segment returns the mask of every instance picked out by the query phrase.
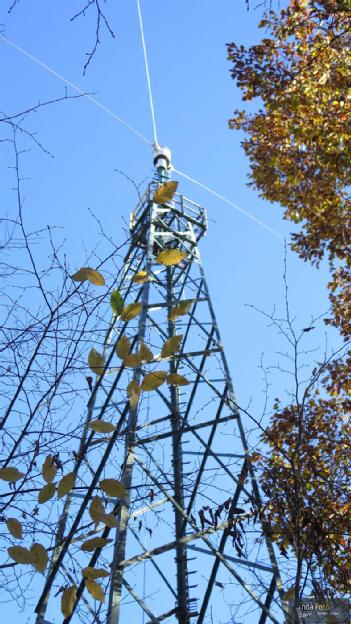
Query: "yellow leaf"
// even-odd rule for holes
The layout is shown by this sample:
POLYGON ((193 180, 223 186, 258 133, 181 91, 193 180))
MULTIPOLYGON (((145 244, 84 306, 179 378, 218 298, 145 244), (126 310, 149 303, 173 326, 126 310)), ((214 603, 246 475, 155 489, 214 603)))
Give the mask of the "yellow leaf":
POLYGON ((48 554, 46 550, 42 545, 38 543, 33 543, 30 549, 30 562, 37 571, 44 573, 47 566, 48 560, 48 554))
POLYGON ((105 284, 105 280, 102 274, 98 271, 88 267, 82 268, 73 275, 72 276, 72 280, 80 282, 90 281, 92 284, 101 286, 105 284))
POLYGON ((85 584, 90 595, 96 600, 103 602, 105 601, 105 597, 103 589, 101 585, 95 581, 91 579, 86 579, 85 584))
POLYGON ((20 546, 13 546, 6 549, 9 555, 16 563, 25 564, 29 564, 30 562, 30 553, 28 549, 24 547, 20 546))
POLYGON ((104 433, 109 433, 115 430, 117 428, 111 423, 110 423, 100 420, 94 420, 96 421, 91 421, 88 426, 89 426, 90 430, 91 428, 94 432, 106 434, 104 433))
POLYGON ((6 468, 0 469, 0 480, 9 481, 7 482, 12 482, 16 481, 20 479, 25 475, 16 468, 12 467, 8 467, 6 468))
POLYGON ((184 377, 176 373, 172 373, 168 375, 167 379, 167 383, 171 385, 178 386, 184 386, 189 384, 189 381, 184 377))
POLYGON ((57 488, 57 492, 58 498, 61 498, 67 494, 71 491, 75 483, 76 478, 76 474, 74 472, 70 472, 61 479, 58 484, 57 488))
POLYGON ((39 491, 38 496, 38 502, 39 504, 43 504, 50 500, 54 495, 55 493, 55 484, 53 483, 48 483, 39 491))
POLYGON ((115 528, 119 525, 118 524, 116 517, 111 513, 108 514, 104 513, 99 515, 99 521, 110 528, 115 528))
POLYGON ((158 204, 162 204, 171 201, 173 197, 177 190, 178 182, 174 181, 169 181, 159 186, 154 194, 153 198, 153 202, 158 204))
POLYGON ((76 599, 77 587, 75 585, 65 589, 62 594, 61 601, 61 611, 64 617, 67 618, 72 614, 76 599))
POLYGON ((140 271, 134 275, 131 281, 134 283, 138 284, 147 282, 150 279, 146 271, 140 271))
POLYGON ((108 496, 112 497, 116 497, 116 498, 125 496, 127 493, 122 483, 115 479, 105 479, 99 482, 100 487, 108 496))
POLYGON ((133 409, 137 406, 141 390, 140 386, 136 380, 132 380, 128 385, 127 388, 127 392, 129 399, 131 408, 133 408, 133 409))
POLYGON ((22 526, 20 522, 16 519, 14 518, 8 518, 6 522, 7 527, 14 538, 21 539, 22 537, 22 526))
POLYGON ((130 368, 134 368, 139 366, 141 362, 141 358, 139 353, 133 353, 126 356, 124 362, 125 366, 130 368))
POLYGON ((116 345, 116 352, 117 356, 121 359, 123 359, 129 354, 130 348, 130 342, 127 336, 122 336, 118 341, 116 345))
POLYGON ((292 586, 291 588, 284 593, 283 598, 284 601, 287 601, 294 598, 295 594, 295 586, 292 586))
POLYGON ((168 373, 165 371, 156 371, 146 375, 143 380, 141 386, 141 391, 151 391, 157 388, 165 382, 168 373))
POLYGON ((157 263, 167 266, 177 265, 185 258, 187 254, 177 249, 166 249, 159 253, 157 257, 157 263))
POLYGON ((84 578, 94 579, 98 578, 107 577, 109 576, 109 572, 103 569, 96 568, 92 567, 84 567, 82 571, 84 578))
POLYGON ((144 342, 141 342, 139 352, 139 356, 140 354, 141 361, 147 362, 147 363, 153 360, 153 355, 150 349, 146 346, 144 342))
POLYGON ((88 364, 91 370, 97 375, 101 375, 103 372, 105 363, 103 355, 102 355, 94 348, 92 348, 89 354, 88 359, 88 364))
POLYGON ((130 304, 129 304, 123 309, 121 314, 121 318, 123 321, 127 321, 131 320, 140 314, 142 309, 142 303, 132 303, 130 304))
POLYGON ((57 471, 57 468, 53 460, 53 456, 52 455, 48 455, 45 460, 42 467, 42 474, 43 478, 47 483, 51 483, 54 479, 56 475, 57 471))
POLYGON ((99 522, 100 520, 100 516, 104 514, 105 512, 104 506, 101 500, 98 496, 94 496, 90 505, 89 509, 89 513, 91 517, 94 522, 99 522))
POLYGON ((113 541, 112 539, 107 539, 99 537, 96 537, 91 539, 84 542, 81 546, 81 550, 86 551, 84 552, 89 552, 93 551, 98 548, 102 548, 113 541))
POLYGON ((183 335, 176 335, 166 340, 162 348, 161 355, 162 358, 170 357, 170 356, 179 351, 180 345, 182 341, 183 337, 183 335))
POLYGON ((185 300, 183 301, 182 301, 176 306, 171 309, 169 314, 168 317, 169 320, 175 320, 180 316, 187 314, 190 310, 193 301, 191 300, 185 300))

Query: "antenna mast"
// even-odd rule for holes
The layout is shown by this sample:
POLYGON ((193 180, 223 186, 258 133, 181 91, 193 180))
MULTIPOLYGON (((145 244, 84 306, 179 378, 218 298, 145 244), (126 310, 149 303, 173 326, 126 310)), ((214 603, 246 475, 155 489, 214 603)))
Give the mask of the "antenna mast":
MULTIPOLYGON (((64 559, 69 552, 73 553, 77 587, 74 612, 79 608, 94 615, 94 622, 113 624, 177 622, 203 624, 211 612, 213 622, 229 621, 232 616, 223 599, 223 590, 230 582, 232 605, 242 617, 247 603, 256 608, 256 623, 281 622, 273 599, 280 582, 273 546, 262 534, 259 491, 250 461, 242 416, 237 404, 197 244, 207 230, 206 210, 178 193, 171 180, 171 153, 168 148, 154 145, 155 178, 148 186, 131 218, 131 242, 125 258, 124 274, 119 289, 126 304, 139 304, 137 316, 113 318, 105 345, 106 361, 112 372, 98 379, 88 411, 89 418, 108 420, 115 425, 115 430, 103 448, 94 446, 94 435, 85 440, 80 452, 88 460, 93 476, 80 464, 76 466, 77 475, 87 483, 87 494, 77 499, 72 495, 61 532, 65 537, 64 545, 56 550, 46 584, 37 606, 38 624, 44 624, 52 584, 67 584, 72 576, 64 559), (112 543, 97 547, 88 554, 73 545, 80 527, 89 525, 92 501, 97 495, 106 512, 115 516, 115 524, 97 527, 97 534, 112 543), (108 596, 108 603, 97 607, 92 603, 78 567, 107 568, 110 562, 109 579, 99 578, 108 596), (100 478, 118 478, 123 487, 122 495, 107 496, 99 488, 100 478), (177 257, 176 261, 162 260, 162 253, 172 250, 177 257)), ((73 614, 64 619, 65 624, 71 622, 73 614)))

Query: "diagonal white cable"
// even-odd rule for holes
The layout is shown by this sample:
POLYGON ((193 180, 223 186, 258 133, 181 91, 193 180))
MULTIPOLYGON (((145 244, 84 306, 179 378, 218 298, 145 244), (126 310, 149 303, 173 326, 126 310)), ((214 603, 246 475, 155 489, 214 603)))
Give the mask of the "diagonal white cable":
POLYGON ((79 87, 70 81, 66 79, 61 75, 50 67, 6 37, 1 36, 1 39, 19 51, 28 58, 30 59, 47 71, 79 93, 85 95, 85 98, 89 100, 102 110, 107 113, 133 133, 145 143, 149 146, 153 144, 138 131, 121 118, 91 95, 87 94, 79 87))
POLYGON ((140 0, 137 0, 137 4, 139 20, 141 36, 144 56, 146 76, 147 80, 149 96, 150 106, 152 119, 154 138, 154 144, 158 146, 158 142, 156 126, 154 107, 149 69, 145 40, 143 27, 143 23, 140 4, 140 0))
POLYGON ((233 202, 197 180, 193 178, 173 167, 173 171, 188 180, 202 188, 211 194, 224 202, 237 210, 248 217, 255 222, 267 230, 279 239, 285 238, 277 232, 272 228, 256 217, 250 213, 241 208, 233 202))
MULTIPOLYGON (((85 95, 85 97, 128 129, 145 143, 150 146, 153 144, 134 128, 95 98, 86 93, 79 87, 65 78, 57 72, 6 37, 1 34, 0 38, 7 43, 47 71, 79 93, 85 95)), ((202 188, 248 217, 252 220, 260 225, 277 237, 283 239, 284 237, 253 215, 249 213, 230 200, 221 195, 209 187, 188 175, 174 168, 173 170, 181 176, 202 188)), ((157 138, 153 105, 151 87, 149 91, 150 97, 150 101, 153 118, 155 143, 157 144, 157 138)), ((147 76, 149 76, 148 69, 147 60, 146 58, 147 76)), ((139 9, 139 0, 137 0, 139 9)), ((149 77, 148 84, 150 85, 149 77)), ((142 29, 142 21, 141 26, 142 29)))

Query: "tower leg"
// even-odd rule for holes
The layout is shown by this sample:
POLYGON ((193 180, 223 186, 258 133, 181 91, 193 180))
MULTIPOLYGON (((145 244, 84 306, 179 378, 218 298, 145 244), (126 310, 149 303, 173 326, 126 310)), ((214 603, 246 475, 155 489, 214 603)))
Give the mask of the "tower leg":
MULTIPOLYGON (((179 392, 178 387, 171 386, 170 393, 171 405, 172 411, 171 415, 172 439, 173 463, 174 491, 174 498, 180 507, 184 510, 184 492, 183 461, 181 431, 181 418, 179 402, 179 392)), ((176 549, 177 584, 178 602, 178 619, 180 624, 186 624, 188 620, 188 583, 186 547, 180 542, 176 549)), ((183 516, 176 507, 175 510, 175 535, 177 541, 184 536, 184 527, 183 516)), ((168 313, 171 310, 173 297, 172 276, 172 267, 167 267, 167 301, 168 313)), ((176 334, 174 321, 168 321, 168 334, 170 338, 176 334)), ((176 373, 176 364, 173 358, 170 361, 170 373, 176 373)))

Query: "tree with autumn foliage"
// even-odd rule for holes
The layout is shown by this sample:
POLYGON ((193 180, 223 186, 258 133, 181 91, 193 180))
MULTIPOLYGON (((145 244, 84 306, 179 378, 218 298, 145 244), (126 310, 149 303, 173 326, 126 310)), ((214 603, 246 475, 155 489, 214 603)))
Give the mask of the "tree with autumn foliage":
POLYGON ((310 382, 288 405, 275 404, 270 426, 263 435, 268 451, 257 458, 266 499, 267 529, 285 556, 293 553, 297 561, 293 582, 293 595, 297 598, 312 590, 320 595, 333 594, 343 595, 351 592, 350 457, 351 377, 351 199, 351 0, 293 0, 279 13, 269 10, 259 24, 265 35, 259 43, 247 49, 234 43, 228 44, 228 55, 232 65, 231 74, 242 92, 245 103, 256 99, 258 106, 253 113, 237 110, 230 122, 230 128, 244 130, 245 136, 242 144, 251 165, 250 183, 266 199, 284 206, 284 218, 301 227, 292 236, 291 247, 303 259, 318 267, 323 258, 329 262, 331 277, 328 285, 331 307, 326 323, 338 329, 345 342, 342 355, 325 362, 313 372, 310 382))

